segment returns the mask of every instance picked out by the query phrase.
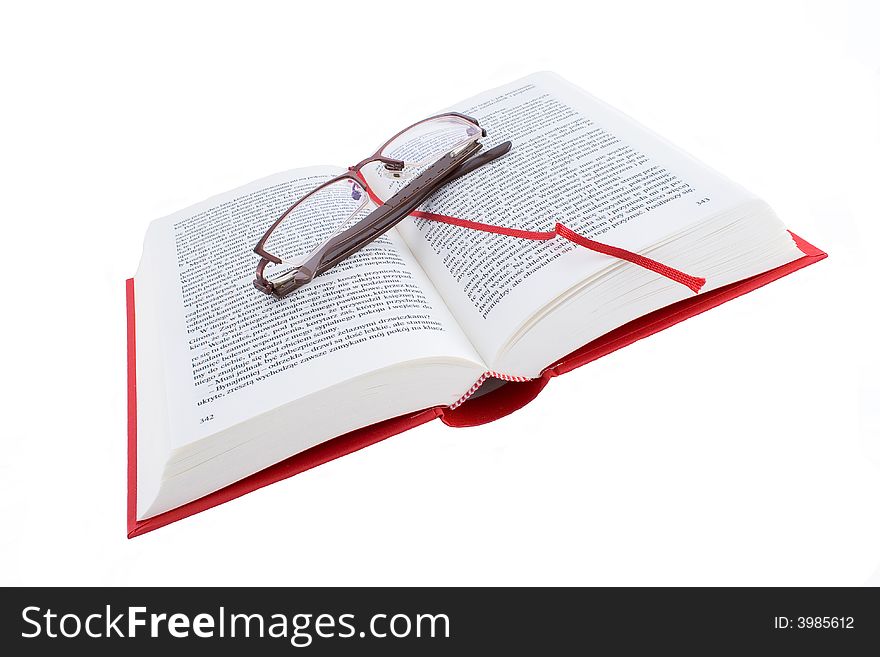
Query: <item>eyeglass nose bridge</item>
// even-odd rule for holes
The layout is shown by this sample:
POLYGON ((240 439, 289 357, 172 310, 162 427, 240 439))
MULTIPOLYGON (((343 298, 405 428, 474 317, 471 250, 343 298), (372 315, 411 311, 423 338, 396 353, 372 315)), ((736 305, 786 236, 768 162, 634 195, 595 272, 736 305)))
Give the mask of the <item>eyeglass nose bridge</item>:
POLYGON ((391 171, 402 171, 404 168, 404 161, 384 156, 380 154, 375 155, 365 159, 353 166, 349 167, 349 171, 353 173, 359 172, 365 165, 374 162, 381 162, 386 170, 391 171))

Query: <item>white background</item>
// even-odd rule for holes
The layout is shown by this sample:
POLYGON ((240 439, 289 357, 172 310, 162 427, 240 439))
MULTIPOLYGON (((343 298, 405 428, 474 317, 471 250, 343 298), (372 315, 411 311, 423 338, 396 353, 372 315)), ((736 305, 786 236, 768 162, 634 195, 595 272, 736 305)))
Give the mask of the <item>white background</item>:
POLYGON ((872 3, 620 3, 336 2, 328 3, 40 3, 0 9, 2 238, 0 516, 0 584, 843 584, 880 584, 880 306, 878 187, 880 180, 880 10, 872 3), (125 539, 125 279, 134 273, 148 221, 267 174, 303 165, 354 163, 398 128, 456 101, 540 69, 552 69, 652 128, 769 201, 790 228, 830 253, 830 259, 551 382, 539 399, 510 417, 480 428, 454 430, 436 422, 135 540, 125 539))

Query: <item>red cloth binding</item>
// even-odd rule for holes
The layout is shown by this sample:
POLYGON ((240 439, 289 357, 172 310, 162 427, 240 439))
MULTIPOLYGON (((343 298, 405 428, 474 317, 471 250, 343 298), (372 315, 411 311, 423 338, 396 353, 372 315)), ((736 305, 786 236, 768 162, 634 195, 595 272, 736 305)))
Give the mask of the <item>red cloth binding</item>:
POLYGON ((678 302, 632 321, 597 339, 547 367, 539 378, 524 382, 509 384, 482 396, 470 399, 455 409, 433 408, 377 423, 337 437, 278 463, 204 497, 151 518, 139 521, 136 516, 137 482, 137 411, 135 325, 135 294, 133 278, 126 281, 128 393, 128 538, 143 534, 224 503, 259 488, 287 478, 437 418, 450 427, 467 427, 487 423, 513 413, 536 397, 552 378, 577 368, 666 328, 828 257, 825 253, 792 233, 793 239, 804 256, 794 261, 758 275, 678 302))
MULTIPOLYGON (((706 282, 705 278, 693 276, 642 255, 622 248, 609 245, 584 237, 557 221, 553 231, 530 231, 500 226, 433 213, 416 210, 409 215, 417 218, 439 222, 475 230, 535 241, 548 241, 558 236, 586 249, 619 259, 627 261, 666 277, 689 288, 697 294, 706 282)), ((377 196, 358 172, 366 190, 375 204, 382 205, 382 200, 377 196)))

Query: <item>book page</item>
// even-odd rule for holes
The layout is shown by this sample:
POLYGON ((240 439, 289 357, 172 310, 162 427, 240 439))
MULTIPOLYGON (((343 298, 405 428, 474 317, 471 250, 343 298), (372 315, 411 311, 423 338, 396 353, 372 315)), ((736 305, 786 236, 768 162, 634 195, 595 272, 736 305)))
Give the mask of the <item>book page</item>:
POLYGON ((480 359, 399 235, 392 231, 289 296, 279 300, 257 291, 252 284, 259 257, 251 250, 265 230, 295 199, 344 169, 320 167, 277 174, 151 223, 145 243, 141 271, 150 271, 153 306, 139 309, 151 315, 138 320, 157 322, 161 343, 172 450, 323 388, 381 368, 422 359, 458 359, 482 370, 480 359))
MULTIPOLYGON (((509 139, 513 144, 510 154, 444 187, 423 206, 423 210, 492 224, 535 231, 552 231, 556 222, 598 241, 636 251, 655 245, 715 214, 733 209, 755 197, 614 109, 550 73, 540 73, 455 105, 452 109, 475 117, 488 132, 486 148, 509 139)), ((489 366, 508 337, 539 310, 576 285, 620 261, 588 251, 559 238, 542 243, 486 233, 410 217, 398 229, 489 366)))

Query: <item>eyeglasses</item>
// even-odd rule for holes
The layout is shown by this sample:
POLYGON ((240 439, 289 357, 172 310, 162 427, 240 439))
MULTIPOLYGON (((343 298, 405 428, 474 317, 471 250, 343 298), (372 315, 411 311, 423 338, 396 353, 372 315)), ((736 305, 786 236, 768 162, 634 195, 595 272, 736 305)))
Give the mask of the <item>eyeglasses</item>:
POLYGON ((291 205, 269 228, 253 249, 261 258, 256 268, 255 288, 280 299, 301 287, 379 237, 407 216, 444 185, 471 172, 508 152, 512 144, 508 141, 477 155, 482 148, 479 139, 487 134, 473 118, 457 113, 445 113, 420 121, 394 135, 372 155, 350 168, 348 172, 324 182, 291 205))

